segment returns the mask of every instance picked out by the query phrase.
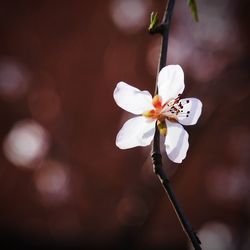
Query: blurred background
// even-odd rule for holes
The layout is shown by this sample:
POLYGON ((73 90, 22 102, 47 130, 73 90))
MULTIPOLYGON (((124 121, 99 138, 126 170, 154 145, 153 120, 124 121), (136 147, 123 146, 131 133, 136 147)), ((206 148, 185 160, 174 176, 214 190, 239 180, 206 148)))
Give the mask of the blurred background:
MULTIPOLYGON (((2 0, 0 7, 0 145, 0 244, 18 248, 43 246, 52 247, 70 246, 85 249, 191 249, 163 189, 153 172, 149 156, 150 147, 133 149, 122 151, 115 147, 115 137, 121 126, 130 116, 116 105, 113 99, 113 91, 118 81, 122 80, 141 89, 154 90, 160 46, 160 36, 149 36, 147 29, 151 11, 157 11, 162 17, 166 1, 141 0, 73 1, 13 1, 2 0)), ((202 116, 196 126, 186 128, 190 135, 190 150, 182 165, 173 164, 164 156, 164 165, 169 175, 177 196, 187 216, 203 243, 203 249, 232 250, 250 250, 250 154, 249 111, 250 103, 249 48, 250 43, 249 28, 250 22, 249 1, 217 0, 198 1, 200 22, 195 24, 184 1, 176 1, 169 41, 168 64, 180 64, 184 69, 186 86, 184 97, 196 97, 202 100, 204 106, 202 116)))

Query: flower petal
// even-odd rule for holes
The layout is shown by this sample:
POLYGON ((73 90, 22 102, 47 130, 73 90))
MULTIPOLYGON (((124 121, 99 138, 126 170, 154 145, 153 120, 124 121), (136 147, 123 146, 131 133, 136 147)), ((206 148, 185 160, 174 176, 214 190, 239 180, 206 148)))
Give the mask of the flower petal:
POLYGON ((158 92, 161 97, 162 97, 163 103, 167 102, 168 100, 173 98, 177 98, 180 93, 181 95, 183 91, 185 86, 184 81, 184 74, 182 68, 178 65, 169 65, 165 67, 159 72, 157 83, 158 85, 158 92))
POLYGON ((138 89, 129 85, 124 82, 119 82, 116 87, 114 91, 113 96, 118 106, 119 106, 125 110, 134 114, 141 114, 146 111, 153 109, 152 101, 152 97, 150 93, 147 91, 141 91, 138 89))
POLYGON ((165 140, 165 146, 167 154, 170 160, 171 160, 176 163, 181 163, 182 161, 186 156, 187 151, 189 146, 188 139, 189 135, 188 134, 181 124, 173 122, 166 120, 167 128, 167 134, 165 140))
POLYGON ((185 125, 192 125, 196 124, 196 123, 199 118, 201 114, 202 108, 202 104, 200 100, 196 98, 184 98, 186 99, 181 99, 180 102, 183 106, 182 112, 180 112, 177 116, 178 121, 182 124, 185 125))
POLYGON ((123 126, 117 135, 116 140, 116 145, 121 149, 125 149, 132 148, 138 146, 146 146, 150 144, 154 136, 155 128, 155 121, 153 120, 148 119, 142 116, 138 116, 128 120, 123 126))

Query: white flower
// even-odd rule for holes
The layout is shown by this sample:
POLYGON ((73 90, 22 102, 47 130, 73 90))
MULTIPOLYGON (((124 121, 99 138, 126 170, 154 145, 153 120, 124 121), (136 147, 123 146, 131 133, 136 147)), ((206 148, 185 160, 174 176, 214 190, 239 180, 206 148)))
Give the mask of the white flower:
POLYGON ((151 94, 147 91, 142 91, 123 82, 119 82, 115 88, 113 96, 118 106, 129 112, 139 116, 130 119, 123 125, 116 138, 116 145, 121 149, 126 149, 138 146, 147 146, 152 142, 155 131, 155 123, 156 121, 161 134, 165 137, 165 147, 167 155, 173 162, 180 163, 185 158, 189 146, 188 139, 188 134, 181 124, 186 125, 195 125, 201 113, 202 105, 201 100, 194 98, 179 99, 184 89, 184 74, 182 68, 178 65, 170 65, 165 67, 159 72, 157 84, 158 88, 158 94, 152 98, 151 94))

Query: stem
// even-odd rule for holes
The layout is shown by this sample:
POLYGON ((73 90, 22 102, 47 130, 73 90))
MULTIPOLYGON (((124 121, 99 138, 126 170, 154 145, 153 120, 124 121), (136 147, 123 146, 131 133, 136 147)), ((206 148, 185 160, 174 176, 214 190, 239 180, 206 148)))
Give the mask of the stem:
MULTIPOLYGON (((157 125, 156 126, 155 133, 152 148, 152 152, 151 154, 154 171, 156 175, 157 175, 163 186, 173 207, 176 214, 181 224, 181 225, 189 240, 192 242, 194 249, 199 250, 201 249, 201 243, 195 232, 193 231, 192 227, 184 215, 182 210, 177 200, 169 180, 167 175, 164 170, 162 164, 162 158, 160 150, 160 134, 157 125)), ((175 2, 175 0, 169 0, 167 5, 162 24, 158 25, 153 31, 149 32, 152 34, 159 33, 162 35, 162 44, 159 63, 158 66, 158 72, 164 67, 166 66, 167 53, 168 43, 168 38, 171 19, 175 2)), ((157 85, 157 81, 156 83, 155 90, 155 94, 159 93, 158 92, 157 85)))

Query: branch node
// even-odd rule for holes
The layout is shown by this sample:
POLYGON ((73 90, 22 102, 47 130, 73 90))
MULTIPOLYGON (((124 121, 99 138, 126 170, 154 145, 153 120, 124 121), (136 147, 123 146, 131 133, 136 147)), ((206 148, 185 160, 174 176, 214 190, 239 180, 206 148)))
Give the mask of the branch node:
POLYGON ((167 26, 165 23, 162 23, 158 25, 152 28, 151 28, 148 30, 151 35, 158 34, 159 34, 163 35, 167 26))

